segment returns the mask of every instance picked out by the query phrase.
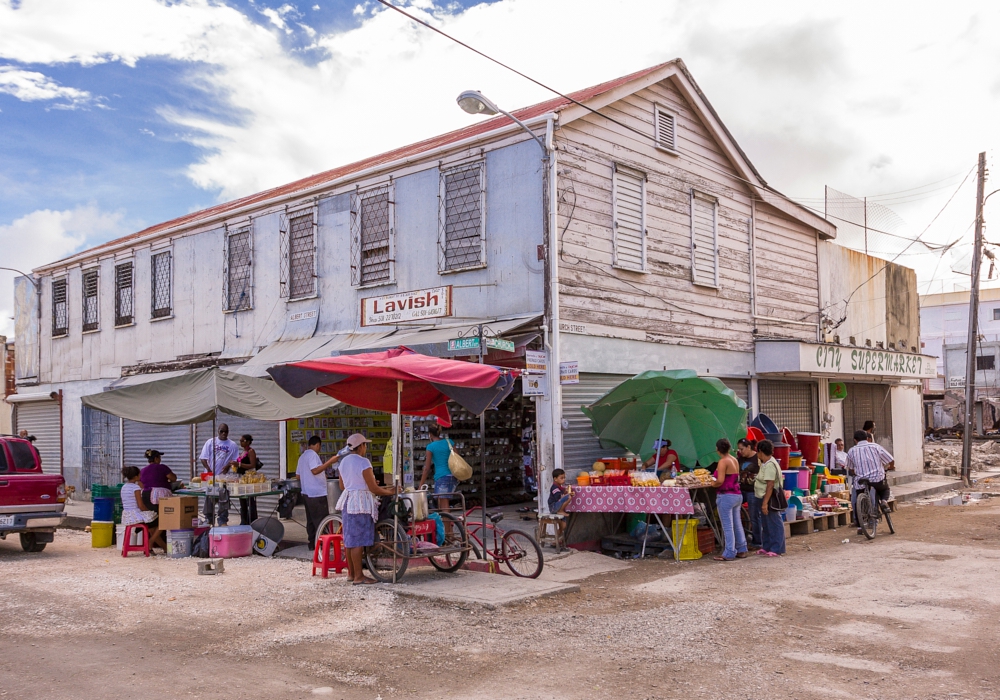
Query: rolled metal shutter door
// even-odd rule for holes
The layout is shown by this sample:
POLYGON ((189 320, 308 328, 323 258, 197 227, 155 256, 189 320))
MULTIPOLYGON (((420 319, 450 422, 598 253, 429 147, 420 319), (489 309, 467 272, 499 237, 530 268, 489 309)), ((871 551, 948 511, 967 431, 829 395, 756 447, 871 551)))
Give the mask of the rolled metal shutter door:
POLYGON ((802 432, 817 432, 818 410, 818 385, 814 382, 770 380, 759 380, 758 387, 760 402, 760 412, 766 414, 779 428, 788 427, 793 433, 802 432))
MULTIPOLYGON (((264 421, 233 416, 220 412, 215 425, 226 423, 230 430, 229 438, 238 443, 243 434, 251 434, 254 439, 252 445, 263 464, 263 471, 271 480, 280 478, 280 422, 264 421)), ((194 457, 198 459, 203 445, 213 436, 212 431, 213 423, 210 421, 197 424, 194 457)), ((278 496, 270 496, 257 499, 259 517, 264 517, 277 507, 278 496)), ((201 470, 200 460, 197 467, 201 470)))
POLYGON ((163 453, 162 461, 182 480, 189 480, 197 472, 193 470, 192 425, 158 425, 141 423, 125 419, 123 423, 124 447, 124 465, 143 468, 147 463, 144 452, 148 449, 155 449, 163 453))
POLYGON ((748 408, 750 407, 749 394, 749 383, 747 379, 721 378, 720 379, 727 387, 735 392, 738 398, 744 401, 748 408))
POLYGON ((886 385, 863 383, 847 383, 847 396, 843 403, 845 447, 853 446, 853 432, 862 429, 865 421, 872 420, 876 423, 876 442, 892 454, 893 448, 891 403, 890 387, 886 385))
POLYGON ((47 474, 61 474, 61 464, 62 452, 60 418, 60 407, 58 401, 50 400, 28 401, 17 403, 14 415, 14 432, 24 429, 37 438, 34 444, 41 457, 43 472, 47 474))
POLYGON ((568 478, 572 479, 581 470, 589 470, 594 461, 602 457, 610 457, 624 454, 624 450, 617 445, 609 444, 603 447, 598 439, 594 436, 590 420, 581 412, 581 406, 589 405, 633 375, 581 373, 579 384, 562 385, 563 417, 569 427, 563 428, 563 464, 557 466, 566 470, 568 478))

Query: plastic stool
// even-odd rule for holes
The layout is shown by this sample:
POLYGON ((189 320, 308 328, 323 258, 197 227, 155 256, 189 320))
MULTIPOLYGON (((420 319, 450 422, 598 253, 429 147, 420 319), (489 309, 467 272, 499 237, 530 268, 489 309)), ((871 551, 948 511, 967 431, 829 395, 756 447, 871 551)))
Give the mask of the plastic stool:
POLYGON ((312 575, 315 576, 317 568, 321 568, 322 578, 328 578, 328 573, 331 568, 338 574, 347 569, 346 551, 343 545, 343 538, 341 534, 317 535, 312 568, 312 575))
POLYGON ((566 548, 565 536, 565 532, 567 525, 565 516, 557 514, 550 514, 548 515, 539 515, 536 539, 539 545, 551 545, 556 549, 557 553, 566 548), (554 529, 554 533, 549 533, 549 525, 554 529))
POLYGON ((129 552, 134 551, 140 551, 144 553, 146 557, 150 557, 150 543, 148 527, 144 524, 134 524, 132 525, 127 525, 124 532, 122 546, 122 556, 127 557, 129 552), (141 534, 142 545, 131 545, 132 534, 134 530, 139 530, 141 534))

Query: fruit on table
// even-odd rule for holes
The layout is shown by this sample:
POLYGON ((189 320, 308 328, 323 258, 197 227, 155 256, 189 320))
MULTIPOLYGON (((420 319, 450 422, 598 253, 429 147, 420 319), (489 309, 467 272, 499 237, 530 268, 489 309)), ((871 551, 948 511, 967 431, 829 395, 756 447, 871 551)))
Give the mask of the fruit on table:
POLYGON ((593 471, 602 472, 606 471, 606 464, 602 461, 596 461, 593 465, 593 471))

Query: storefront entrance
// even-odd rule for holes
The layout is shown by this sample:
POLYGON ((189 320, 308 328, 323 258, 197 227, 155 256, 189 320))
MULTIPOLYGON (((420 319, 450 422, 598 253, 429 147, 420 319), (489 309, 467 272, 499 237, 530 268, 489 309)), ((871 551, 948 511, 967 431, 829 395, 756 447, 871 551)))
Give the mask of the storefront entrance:
POLYGON ((793 433, 804 432, 818 432, 818 383, 806 381, 760 380, 758 386, 760 405, 760 412, 766 414, 779 428, 788 427, 793 433))
POLYGON ((853 443, 853 432, 862 429, 866 420, 873 420, 876 425, 876 441, 892 454, 893 450, 891 397, 890 399, 890 386, 882 384, 857 383, 846 383, 847 395, 843 402, 844 431, 845 445, 849 448, 853 443))

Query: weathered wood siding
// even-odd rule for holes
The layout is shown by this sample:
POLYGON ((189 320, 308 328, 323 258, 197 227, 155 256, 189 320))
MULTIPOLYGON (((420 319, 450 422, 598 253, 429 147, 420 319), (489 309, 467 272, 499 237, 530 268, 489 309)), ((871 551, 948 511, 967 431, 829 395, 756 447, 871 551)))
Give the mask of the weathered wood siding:
MULTIPOLYGON (((563 320, 643 330, 649 341, 752 352, 754 326, 771 335, 815 339, 815 329, 753 321, 750 300, 750 240, 751 198, 749 189, 687 101, 667 80, 602 108, 602 113, 653 136, 654 102, 676 113, 677 156, 657 149, 652 141, 594 114, 569 123, 556 130, 558 157, 561 316, 563 320), (614 163, 647 173, 647 270, 644 274, 613 268, 612 183, 614 163), (696 286, 691 281, 691 192, 692 188, 718 198, 719 288, 696 286)), ((818 306, 816 238, 814 231, 757 202, 757 265, 778 255, 787 273, 782 279, 768 280, 761 296, 770 315, 796 320, 811 313, 813 322, 818 306)))

